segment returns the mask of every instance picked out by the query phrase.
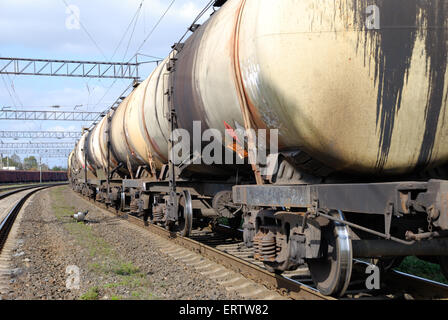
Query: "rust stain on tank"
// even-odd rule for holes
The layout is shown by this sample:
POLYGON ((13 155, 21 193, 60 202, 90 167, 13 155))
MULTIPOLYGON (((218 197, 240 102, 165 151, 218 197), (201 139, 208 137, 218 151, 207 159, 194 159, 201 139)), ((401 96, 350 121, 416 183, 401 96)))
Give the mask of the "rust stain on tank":
POLYGON ((340 2, 340 10, 345 11, 348 27, 350 15, 354 17, 353 25, 364 31, 359 37, 358 45, 364 47, 365 61, 374 59, 376 67, 374 71, 375 81, 378 85, 377 106, 377 127, 380 133, 380 142, 376 168, 381 171, 388 158, 396 116, 400 109, 404 87, 408 79, 414 47, 418 38, 425 39, 426 67, 429 86, 425 111, 425 131, 418 159, 418 170, 426 167, 431 160, 439 120, 441 112, 445 107, 446 96, 444 96, 445 78, 447 67, 448 36, 447 29, 448 6, 445 0, 347 0, 340 2), (366 9, 372 5, 376 5, 380 11, 380 29, 369 30, 366 26, 366 9), (344 2, 346 8, 342 8, 344 2))
MULTIPOLYGON (((243 80, 242 69, 240 58, 240 38, 239 34, 242 23, 242 15, 244 11, 246 0, 242 0, 240 6, 236 12, 234 26, 234 30, 230 39, 231 43, 230 47, 234 49, 230 54, 233 67, 235 71, 235 84, 238 94, 243 115, 243 118, 248 117, 250 127, 255 130, 262 129, 266 130, 266 142, 268 146, 270 143, 270 134, 269 127, 263 119, 258 111, 258 109, 250 98, 243 80)), ((282 149, 283 144, 279 135, 278 147, 282 149)))
POLYGON ((148 152, 153 153, 151 152, 156 152, 156 157, 160 159, 163 162, 167 162, 167 160, 160 151, 160 150, 155 143, 151 137, 150 137, 145 119, 145 107, 148 87, 151 82, 153 75, 154 77, 154 71, 150 76, 145 87, 143 96, 143 100, 141 104, 141 114, 144 130, 144 132, 148 142, 150 143, 150 147, 148 151, 148 152))

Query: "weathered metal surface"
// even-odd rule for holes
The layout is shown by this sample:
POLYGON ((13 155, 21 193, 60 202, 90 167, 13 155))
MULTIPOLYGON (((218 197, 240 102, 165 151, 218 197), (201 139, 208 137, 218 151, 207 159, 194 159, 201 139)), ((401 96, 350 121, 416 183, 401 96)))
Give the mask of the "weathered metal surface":
MULTIPOLYGON (((224 191, 230 191, 233 185, 220 182, 201 182, 201 183, 186 181, 177 181, 177 189, 179 192, 187 190, 191 193, 191 195, 203 197, 212 197, 219 192, 224 191)), ((148 192, 163 193, 169 193, 169 187, 168 182, 160 183, 144 182, 144 191, 148 192)))
MULTIPOLYGON (((390 206, 395 213, 406 213, 403 207, 401 196, 402 193, 418 190, 420 193, 421 205, 428 207, 435 203, 426 191, 429 185, 434 185, 434 180, 428 183, 417 182, 375 183, 302 185, 298 186, 275 186, 271 185, 267 186, 242 185, 233 187, 233 199, 235 203, 244 204, 251 206, 277 206, 305 208, 311 208, 314 204, 319 208, 333 210, 340 210, 346 212, 354 212, 370 214, 384 214, 388 211, 390 206)), ((436 194, 440 189, 440 185, 439 188, 434 187, 436 194)), ((439 182, 445 187, 448 182, 439 182)))
POLYGON ((169 112, 168 97, 166 94, 169 88, 168 80, 169 74, 167 67, 170 57, 168 57, 154 70, 147 81, 149 82, 147 87, 143 87, 144 83, 137 89, 142 90, 145 88, 145 98, 141 106, 139 121, 139 126, 146 141, 146 145, 151 151, 157 167, 159 168, 168 161, 168 149, 170 134, 170 125, 168 119, 169 112))
POLYGON ((84 133, 76 146, 75 151, 76 162, 79 164, 79 168, 82 169, 86 168, 85 167, 85 159, 84 152, 85 142, 87 137, 87 133, 84 133))
POLYGON ((168 160, 169 124, 167 114, 169 109, 167 92, 170 88, 170 73, 166 65, 171 63, 170 58, 176 57, 172 74, 173 98, 179 126, 192 133, 193 121, 201 121, 202 129, 216 128, 225 136, 226 125, 259 128, 279 129, 281 150, 301 150, 331 169, 351 174, 404 175, 420 170, 445 164, 448 160, 448 130, 444 123, 448 117, 446 112, 448 32, 448 6, 444 0, 321 0, 318 4, 313 0, 284 0, 280 3, 267 0, 229 0, 186 41, 179 52, 174 52, 122 103, 113 117, 111 139, 118 161, 128 163, 132 167, 148 163, 153 156, 157 169, 168 160), (378 6, 379 29, 368 29, 365 24, 373 13, 367 9, 372 5, 378 6))
POLYGON ((67 173, 69 180, 72 176, 72 172, 74 169, 74 164, 73 164, 75 152, 74 149, 69 155, 67 162, 67 173))
POLYGON ((298 1, 290 0, 282 1, 281 5, 271 1, 248 1, 244 3, 240 37, 240 61, 246 91, 259 116, 268 127, 279 128, 281 141, 285 147, 299 147, 327 165, 340 171, 382 174, 403 174, 425 166, 445 163, 447 159, 446 136, 447 128, 443 125, 446 105, 446 26, 448 15, 445 1, 405 0, 376 1, 350 0, 298 1), (367 30, 365 26, 369 15, 366 10, 369 5, 378 5, 381 29, 367 30))
POLYGON ((102 168, 103 166, 103 161, 100 150, 99 140, 100 126, 95 126, 89 133, 87 137, 88 141, 87 147, 86 148, 87 156, 87 160, 91 166, 97 170, 102 168))
POLYGON ((88 148, 88 138, 89 132, 84 132, 82 136, 76 146, 74 150, 74 154, 72 158, 72 167, 71 165, 72 170, 73 178, 82 183, 86 177, 86 173, 88 177, 95 177, 96 175, 95 171, 88 161, 86 163, 87 156, 86 152, 88 148))
POLYGON ((110 140, 111 146, 114 151, 118 161, 124 163, 131 177, 138 166, 143 164, 143 162, 137 155, 129 141, 128 127, 136 124, 126 124, 126 114, 130 104, 133 100, 135 95, 138 94, 138 89, 135 90, 127 97, 113 114, 110 129, 110 140))
POLYGON ((235 186, 233 189, 233 201, 237 204, 245 204, 251 206, 277 206, 279 205, 287 207, 300 207, 304 208, 311 207, 313 203, 309 186, 235 186))

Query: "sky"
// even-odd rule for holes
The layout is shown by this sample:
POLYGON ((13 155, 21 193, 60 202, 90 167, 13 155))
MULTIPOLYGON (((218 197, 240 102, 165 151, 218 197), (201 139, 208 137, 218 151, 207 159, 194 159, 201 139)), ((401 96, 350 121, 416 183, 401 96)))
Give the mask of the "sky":
MULTIPOLYGON (((128 62, 138 51, 140 61, 154 60, 150 56, 164 58, 169 52, 171 47, 185 32, 198 14, 210 0, 176 0, 152 34, 151 31, 173 0, 0 0, 0 57, 119 62, 128 62)), ((132 80, 118 79, 98 79, 55 77, 12 75, 0 75, 0 109, 11 110, 104 111, 115 101, 130 84, 132 80), (57 110, 50 106, 61 106, 57 110)), ((83 127, 91 126, 88 122, 34 121, 0 121, 0 131, 81 131, 83 127)), ((156 64, 145 64, 138 70, 142 80, 148 76, 156 64)), ((50 166, 66 166, 66 159, 41 159, 50 166)), ((15 140, 1 139, 3 143, 10 142, 29 143, 30 139, 15 140)), ((35 140, 31 142, 65 142, 60 140, 35 140)), ((6 63, 0 61, 0 68, 6 63)), ((18 155, 23 159, 26 155, 18 155)), ((209 12, 203 18, 209 17, 209 12)))

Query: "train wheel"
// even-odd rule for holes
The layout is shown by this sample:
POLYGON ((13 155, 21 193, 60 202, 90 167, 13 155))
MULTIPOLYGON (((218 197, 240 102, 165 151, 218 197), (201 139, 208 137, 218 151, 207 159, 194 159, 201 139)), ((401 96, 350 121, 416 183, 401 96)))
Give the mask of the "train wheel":
POLYGON ((232 191, 222 191, 217 193, 214 197, 212 202, 212 206, 216 211, 218 213, 219 217, 223 217, 228 219, 229 226, 234 229, 238 229, 241 225, 242 219, 242 215, 241 206, 235 205, 232 198, 232 191))
POLYGON ((446 279, 448 280, 448 256, 443 256, 439 257, 439 262, 441 269, 442 272, 446 279))
POLYGON ((191 233, 193 221, 193 212, 191 195, 189 191, 185 190, 181 195, 179 199, 178 210, 178 230, 181 236, 188 237, 191 233))
MULTIPOLYGON (((349 228, 345 225, 331 221, 328 225, 322 228, 322 247, 326 253, 323 258, 315 259, 311 259, 307 261, 310 272, 318 290, 324 295, 333 296, 341 296, 345 293, 350 281, 352 270, 352 262, 353 258, 352 245, 349 233, 349 228)), ((344 219, 343 213, 340 211, 331 213, 332 215, 342 220, 344 219)))
POLYGON ((124 191, 120 193, 120 211, 125 211, 126 203, 126 195, 124 191))

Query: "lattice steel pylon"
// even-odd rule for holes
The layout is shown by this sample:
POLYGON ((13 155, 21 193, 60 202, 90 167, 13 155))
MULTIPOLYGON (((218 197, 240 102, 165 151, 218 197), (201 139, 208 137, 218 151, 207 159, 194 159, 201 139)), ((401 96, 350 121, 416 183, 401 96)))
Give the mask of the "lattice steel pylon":
POLYGON ((20 110, 0 110, 0 120, 41 120, 64 121, 93 121, 100 117, 104 116, 104 114, 99 112, 88 112, 54 111, 42 111, 20 110))
POLYGON ((67 142, 68 143, 57 143, 47 142, 25 143, 6 143, 2 142, 4 143, 0 143, 0 151, 3 149, 67 149, 74 148, 76 144, 67 142))
POLYGON ((42 59, 16 58, 0 57, 0 74, 24 75, 43 76, 83 77, 84 78, 101 78, 130 79, 139 80, 138 68, 140 64, 137 60, 133 63, 86 61, 58 60, 42 59))
POLYGON ((82 134, 79 130, 79 132, 70 131, 72 132, 66 131, 68 132, 62 131, 0 131, 0 139, 21 139, 25 138, 34 139, 42 139, 40 138, 51 139, 53 138, 58 139, 76 139, 80 138, 82 134))

